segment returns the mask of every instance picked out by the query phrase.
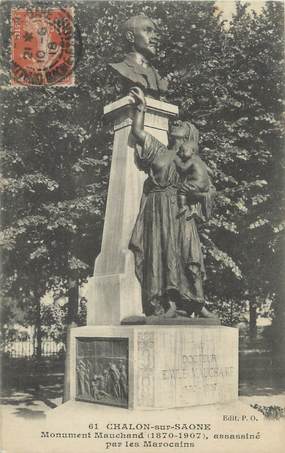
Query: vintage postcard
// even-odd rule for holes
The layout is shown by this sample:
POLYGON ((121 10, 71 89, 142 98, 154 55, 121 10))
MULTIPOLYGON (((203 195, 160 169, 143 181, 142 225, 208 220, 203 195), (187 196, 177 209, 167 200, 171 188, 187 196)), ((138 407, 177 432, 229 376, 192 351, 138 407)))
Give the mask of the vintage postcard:
POLYGON ((1 414, 0 451, 10 453, 67 453, 81 451, 96 453, 218 452, 281 453, 285 429, 285 350, 283 169, 284 165, 284 1, 190 0, 186 1, 8 0, 0 2, 1 38, 1 118, 0 122, 1 152, 1 340, 1 414))

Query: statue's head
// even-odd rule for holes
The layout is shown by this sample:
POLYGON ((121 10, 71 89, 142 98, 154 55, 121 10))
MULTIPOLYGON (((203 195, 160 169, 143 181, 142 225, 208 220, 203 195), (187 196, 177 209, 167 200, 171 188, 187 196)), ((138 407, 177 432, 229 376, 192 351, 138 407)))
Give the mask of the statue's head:
POLYGON ((142 15, 132 17, 125 22, 123 26, 123 34, 126 40, 132 49, 140 53, 147 58, 151 58, 156 54, 158 42, 158 35, 156 27, 152 20, 147 17, 142 15))
POLYGON ((199 135, 199 131, 193 124, 189 122, 185 122, 178 120, 173 125, 170 132, 170 144, 178 149, 181 147, 184 149, 188 148, 194 152, 198 152, 199 135))

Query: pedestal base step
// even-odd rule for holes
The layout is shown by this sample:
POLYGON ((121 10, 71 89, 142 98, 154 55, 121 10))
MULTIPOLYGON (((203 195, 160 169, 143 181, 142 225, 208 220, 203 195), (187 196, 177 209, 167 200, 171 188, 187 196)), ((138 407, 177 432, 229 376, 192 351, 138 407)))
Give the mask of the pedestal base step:
POLYGON ((221 325, 220 319, 216 318, 191 318, 184 316, 178 316, 174 318, 170 318, 155 316, 131 316, 126 318, 121 321, 121 325, 193 325, 208 326, 213 325, 217 326, 221 325))

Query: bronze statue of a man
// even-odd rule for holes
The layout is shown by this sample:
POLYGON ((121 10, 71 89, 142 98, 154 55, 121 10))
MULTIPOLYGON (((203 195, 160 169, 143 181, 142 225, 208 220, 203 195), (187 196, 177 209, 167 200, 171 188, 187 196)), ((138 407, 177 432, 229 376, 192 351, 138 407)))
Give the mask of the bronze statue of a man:
POLYGON ((156 27, 152 20, 145 16, 140 15, 132 17, 126 21, 123 27, 123 34, 130 48, 130 52, 126 54, 124 60, 119 63, 110 63, 110 67, 120 87, 121 94, 128 94, 131 87, 138 86, 143 90, 145 94, 159 99, 167 91, 167 81, 161 78, 156 70, 149 61, 156 55, 158 42, 158 35, 156 27))

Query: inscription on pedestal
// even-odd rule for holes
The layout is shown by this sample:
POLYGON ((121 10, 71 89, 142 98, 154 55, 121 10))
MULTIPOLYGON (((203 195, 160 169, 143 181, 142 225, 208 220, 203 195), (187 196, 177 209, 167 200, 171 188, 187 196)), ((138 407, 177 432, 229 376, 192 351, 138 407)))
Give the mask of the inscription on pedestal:
POLYGON ((230 331, 224 330, 229 343, 225 344, 220 335, 220 330, 201 329, 184 331, 178 329, 162 333, 158 337, 157 349, 156 380, 157 398, 167 405, 183 406, 189 404, 203 404, 229 400, 236 392, 236 379, 237 373, 236 354, 229 355, 228 350, 236 351, 235 339, 229 335, 230 331), (168 352, 167 357, 161 352, 167 348, 168 352))
POLYGON ((222 378, 224 383, 224 378, 233 376, 234 368, 233 366, 217 366, 217 356, 214 354, 208 355, 182 355, 182 368, 170 368, 161 370, 161 378, 165 381, 169 381, 170 384, 175 382, 176 380, 180 380, 180 383, 185 391, 210 391, 212 392, 216 390, 222 378))

